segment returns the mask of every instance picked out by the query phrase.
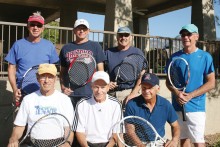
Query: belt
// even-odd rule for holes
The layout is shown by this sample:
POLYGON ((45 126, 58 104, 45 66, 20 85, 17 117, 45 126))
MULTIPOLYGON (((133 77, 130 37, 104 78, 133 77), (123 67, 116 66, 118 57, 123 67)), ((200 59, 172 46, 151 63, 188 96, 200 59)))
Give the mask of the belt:
POLYGON ((116 91, 120 91, 129 90, 133 88, 121 88, 116 90, 116 91))

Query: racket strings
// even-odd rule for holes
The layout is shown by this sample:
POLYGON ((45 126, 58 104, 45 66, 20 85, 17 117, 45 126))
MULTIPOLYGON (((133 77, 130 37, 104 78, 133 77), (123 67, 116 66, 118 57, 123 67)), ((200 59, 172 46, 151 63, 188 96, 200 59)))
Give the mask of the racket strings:
POLYGON ((172 83, 177 89, 181 89, 184 88, 187 84, 189 77, 189 69, 187 64, 183 61, 179 60, 175 60, 172 64, 170 68, 170 79, 172 83))
POLYGON ((37 147, 51 147, 60 145, 64 143, 68 138, 70 134, 71 130, 70 124, 66 118, 60 114, 61 115, 55 114, 50 114, 52 115, 48 115, 37 121, 33 126, 30 131, 30 140, 32 144, 37 147))
POLYGON ((130 55, 124 59, 122 63, 120 64, 118 68, 116 68, 115 73, 117 73, 118 76, 120 80, 125 82, 134 81, 139 77, 139 75, 143 69, 147 69, 148 65, 148 64, 143 56, 138 54, 133 54, 131 55, 130 55))
POLYGON ((141 120, 133 118, 126 120, 125 125, 125 132, 123 136, 125 143, 130 146, 136 146, 149 144, 151 142, 155 141, 157 136, 156 135, 153 129, 145 122, 141 120))
POLYGON ((75 62, 72 66, 69 71, 70 78, 70 82, 74 85, 80 85, 84 84, 85 80, 86 82, 89 77, 89 73, 90 75, 89 69, 88 69, 86 64, 82 62, 75 62))
POLYGON ((37 139, 31 138, 31 140, 32 144, 36 147, 53 147, 61 144, 66 140, 64 138, 50 139, 37 139))
POLYGON ((94 58, 87 54, 85 55, 82 54, 82 56, 77 57, 77 59, 72 62, 74 63, 71 63, 71 67, 70 67, 68 72, 70 81, 73 87, 76 86, 74 87, 82 86, 91 80, 91 78, 96 68, 96 63, 94 59, 94 58))
POLYGON ((38 70, 38 67, 33 67, 33 68, 27 71, 23 77, 21 85, 21 89, 23 94, 29 94, 35 91, 39 90, 40 87, 37 79, 36 74, 38 70))
POLYGON ((137 70, 136 67, 129 63, 125 63, 120 66, 119 79, 117 80, 125 82, 127 81, 131 81, 137 79, 137 72, 136 74, 137 70), (129 75, 128 73, 129 71, 129 75))

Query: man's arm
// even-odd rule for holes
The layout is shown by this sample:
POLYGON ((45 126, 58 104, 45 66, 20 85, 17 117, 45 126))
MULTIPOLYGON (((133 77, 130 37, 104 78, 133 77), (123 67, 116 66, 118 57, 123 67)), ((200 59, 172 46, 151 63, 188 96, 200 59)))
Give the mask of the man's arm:
POLYGON ((115 133, 113 133, 111 138, 110 138, 109 142, 106 147, 114 147, 116 143, 117 138, 117 134, 115 133))
POLYGON ((64 144, 59 147, 71 147, 71 146, 73 142, 74 137, 74 133, 71 131, 70 135, 64 144))
POLYGON ((102 62, 100 63, 98 63, 97 66, 98 71, 104 71, 104 63, 102 62))
POLYGON ((165 147, 172 147, 170 146, 174 147, 172 146, 177 147, 178 145, 178 143, 180 135, 180 129, 178 121, 176 119, 176 121, 170 124, 172 132, 172 139, 167 141, 165 145, 165 147))
POLYGON ((210 73, 210 74, 206 76, 206 80, 207 82, 199 88, 188 94, 187 98, 187 102, 188 101, 193 98, 203 94, 209 91, 214 88, 215 88, 215 73, 214 72, 210 73))
POLYGON ((68 73, 68 68, 64 67, 61 66, 60 71, 60 83, 61 89, 64 94, 69 95, 73 92, 69 87, 65 87, 64 83, 69 81, 67 81, 68 73))
POLYGON ((19 140, 21 137, 25 129, 25 126, 15 126, 13 129, 13 131, 11 137, 9 138, 9 142, 8 147, 18 147, 19 141, 19 140))
POLYGON ((76 132, 76 136, 79 143, 81 147, 88 147, 88 143, 87 142, 85 133, 81 132, 76 132))
POLYGON ((139 92, 141 88, 141 81, 142 77, 145 72, 145 70, 143 70, 140 74, 140 75, 138 79, 134 88, 133 88, 131 93, 127 96, 125 100, 125 104, 131 99, 138 96, 139 94, 139 92))
POLYGON ((11 86, 13 90, 13 94, 15 99, 15 101, 19 101, 21 97, 21 93, 20 89, 18 89, 16 82, 16 65, 14 65, 10 63, 9 62, 8 69, 8 78, 11 86))
POLYGON ((180 91, 179 91, 173 87, 171 85, 169 82, 168 77, 166 80, 166 85, 169 90, 176 95, 177 95, 177 100, 180 104, 184 104, 191 100, 191 99, 201 95, 209 91, 214 88, 215 88, 215 73, 213 72, 211 73, 210 74, 206 76, 206 80, 207 82, 199 88, 189 93, 184 93, 180 91))

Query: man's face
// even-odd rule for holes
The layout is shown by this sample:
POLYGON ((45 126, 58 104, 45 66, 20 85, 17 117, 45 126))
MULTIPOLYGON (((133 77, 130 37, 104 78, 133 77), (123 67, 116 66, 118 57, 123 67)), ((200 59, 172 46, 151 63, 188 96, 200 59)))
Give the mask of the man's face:
POLYGON ((131 39, 131 35, 128 33, 118 33, 117 36, 118 46, 124 46, 122 47, 130 46, 131 39))
POLYGON ((156 96, 156 95, 159 90, 159 86, 157 85, 153 86, 147 83, 143 83, 142 85, 141 83, 142 95, 143 96, 145 100, 149 100, 157 97, 156 96))
POLYGON ((85 39, 87 36, 89 32, 89 29, 84 25, 80 25, 75 28, 74 29, 74 34, 75 34, 77 39, 85 39))
POLYGON ((105 101, 107 93, 109 90, 109 85, 104 82, 106 81, 100 80, 97 80, 93 83, 92 84, 93 95, 94 95, 96 101, 99 102, 105 101))
POLYGON ((196 33, 191 33, 187 31, 183 31, 181 34, 181 37, 182 43, 184 47, 188 47, 195 46, 197 41, 198 41, 199 37, 200 36, 196 33))
POLYGON ((37 78, 40 85, 40 87, 41 91, 45 93, 49 93, 54 91, 55 82, 56 80, 56 76, 55 76, 51 74, 46 73, 44 74, 38 75, 38 76, 37 78))
POLYGON ((34 22, 29 22, 27 26, 28 26, 29 34, 29 36, 36 38, 40 37, 40 36, 44 29, 44 27, 41 23, 33 21, 34 22))

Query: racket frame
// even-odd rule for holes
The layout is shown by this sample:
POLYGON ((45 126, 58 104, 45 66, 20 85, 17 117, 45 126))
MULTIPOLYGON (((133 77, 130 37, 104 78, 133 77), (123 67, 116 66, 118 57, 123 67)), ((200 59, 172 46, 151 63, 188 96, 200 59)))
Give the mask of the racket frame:
POLYGON ((121 131, 117 133, 117 136, 122 144, 128 147, 137 147, 135 146, 130 146, 125 143, 121 137, 121 136, 123 133, 124 130, 125 132, 124 128, 121 128, 125 126, 124 125, 125 120, 130 119, 138 119, 146 123, 154 132, 156 136, 154 141, 150 141, 150 146, 152 142, 153 144, 153 146, 156 147, 156 140, 159 139, 165 143, 166 143, 166 140, 159 135, 154 127, 150 122, 143 118, 138 116, 127 116, 123 118, 117 123, 117 130, 119 130, 121 131))
POLYGON ((135 80, 127 81, 118 82, 117 81, 120 76, 120 69, 122 68, 120 68, 123 63, 129 64, 134 67, 133 68, 133 69, 137 68, 132 65, 130 64, 132 63, 125 62, 126 59, 133 55, 137 55, 141 57, 142 57, 144 62, 141 63, 144 65, 145 62, 146 64, 146 69, 145 70, 147 70, 148 66, 148 62, 144 56, 140 54, 136 53, 133 53, 128 55, 121 61, 121 63, 117 65, 118 67, 117 72, 115 73, 117 73, 115 78, 115 82, 116 82, 118 83, 116 84, 121 84, 131 82, 137 80, 140 74, 143 69, 144 71, 143 65, 141 71, 140 72, 140 73, 138 73, 135 80))
POLYGON ((22 95, 21 98, 19 102, 14 102, 16 101, 12 102, 11 106, 12 104, 13 109, 8 115, 4 117, 4 118, 6 122, 9 118, 10 117, 19 110, 19 107, 22 100, 24 96, 28 94, 29 93, 24 93, 24 91, 22 91, 21 87, 22 89, 22 83, 24 78, 28 72, 32 69, 36 67, 39 67, 39 65, 36 65, 28 69, 22 77, 21 83, 19 84, 18 88, 21 89, 22 94, 21 92, 22 95))
MULTIPOLYGON (((76 61, 78 58, 79 57, 83 56, 83 54, 86 58, 87 57, 89 56, 92 60, 94 64, 94 70, 88 79, 81 85, 76 85, 79 87, 81 87, 85 85, 91 81, 92 77, 96 70, 97 66, 95 58, 94 59, 93 55, 86 53, 81 53, 76 55, 78 56, 74 58, 70 63, 68 70, 69 82, 70 82, 69 85, 70 88, 71 79, 70 77, 71 75, 69 73, 70 70, 72 66, 76 61)), ((83 63, 88 64, 86 62, 83 63)))
POLYGON ((30 137, 30 142, 32 139, 31 140, 31 135, 30 135, 32 130, 36 124, 42 120, 43 119, 49 116, 56 115, 58 115, 64 118, 66 121, 69 127, 68 126, 69 130, 69 131, 67 135, 64 139, 65 140, 55 146, 58 146, 66 142, 70 135, 71 131, 71 126, 69 121, 66 116, 62 115, 64 114, 56 113, 50 113, 48 114, 47 114, 41 117, 33 124, 28 133, 26 133, 26 134, 19 143, 20 146, 23 142, 24 142, 27 137, 30 137))
MULTIPOLYGON (((187 60, 181 57, 175 57, 170 63, 168 69, 168 75, 169 81, 172 86, 173 87, 178 90, 184 92, 185 92, 187 84, 189 83, 190 75, 190 70, 188 62, 186 61, 187 60), (183 60, 187 66, 187 70, 188 78, 185 83, 185 86, 181 88, 177 88, 173 83, 171 79, 170 71, 171 69, 172 64, 177 60, 183 60)), ((183 121, 187 121, 185 109, 184 103, 182 106, 181 104, 182 110, 183 121)))

